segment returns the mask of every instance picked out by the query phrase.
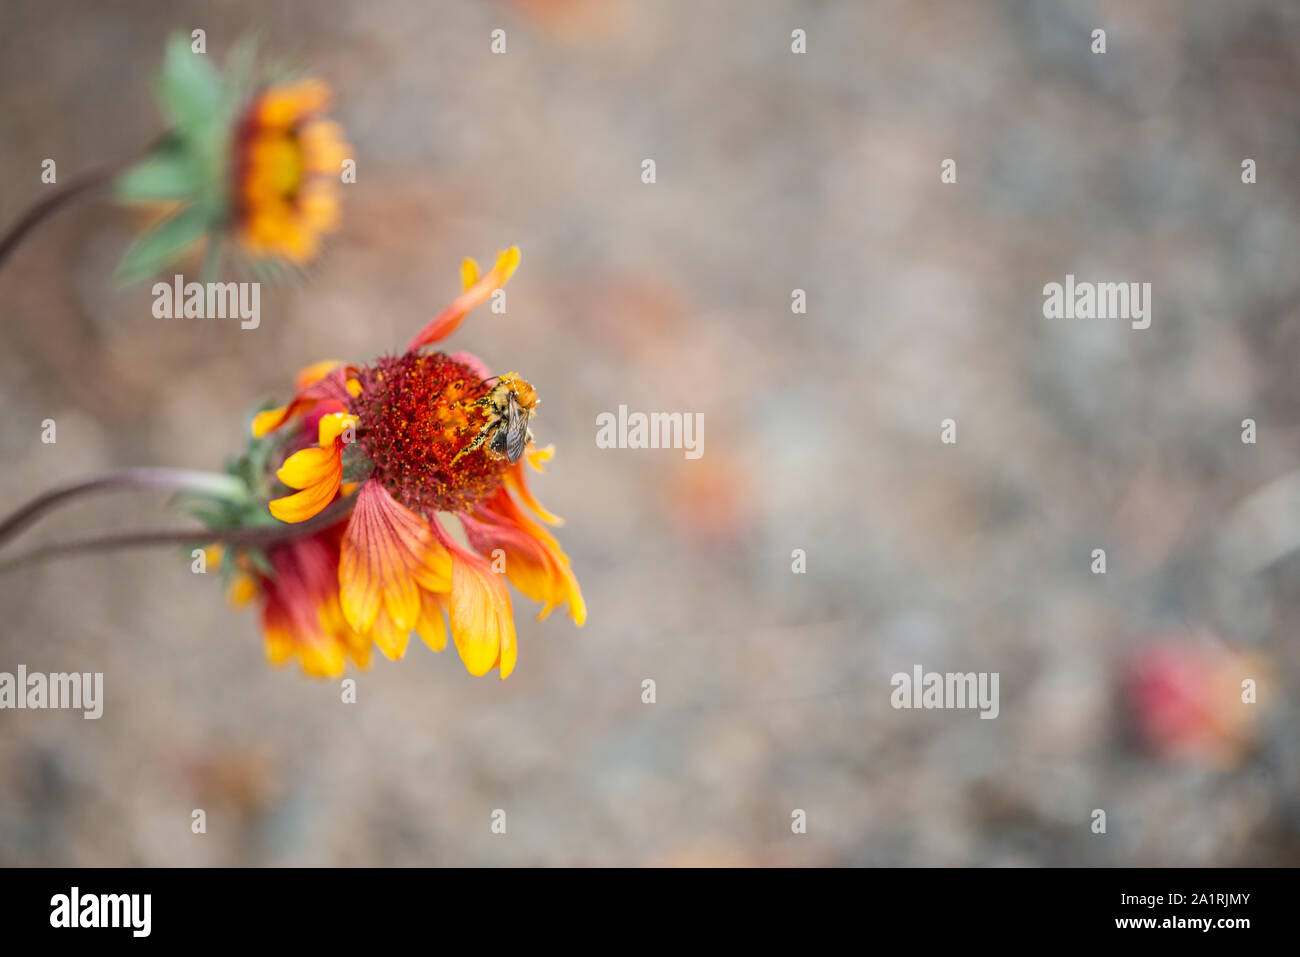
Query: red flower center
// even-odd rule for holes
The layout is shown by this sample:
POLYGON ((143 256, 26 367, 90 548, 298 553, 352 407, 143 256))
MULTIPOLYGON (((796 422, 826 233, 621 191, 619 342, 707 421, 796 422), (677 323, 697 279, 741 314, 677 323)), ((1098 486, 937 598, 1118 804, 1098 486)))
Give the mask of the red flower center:
POLYGON ((451 463, 489 421, 489 412, 473 403, 491 390, 476 371, 441 352, 384 357, 357 372, 361 390, 352 403, 352 412, 358 416, 357 444, 375 466, 373 475, 402 505, 427 516, 436 511, 465 512, 500 489, 510 462, 490 455, 484 446, 451 463))

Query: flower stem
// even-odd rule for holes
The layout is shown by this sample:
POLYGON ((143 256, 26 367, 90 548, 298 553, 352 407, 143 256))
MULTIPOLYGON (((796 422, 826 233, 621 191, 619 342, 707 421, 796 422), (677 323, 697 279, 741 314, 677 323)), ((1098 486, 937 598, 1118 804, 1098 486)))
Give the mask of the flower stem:
POLYGON ((0 268, 26 236, 35 226, 79 195, 107 181, 116 171, 117 167, 105 167, 87 174, 61 189, 42 199, 28 209, 0 239, 0 268))
POLYGON ((159 468, 136 468, 112 472, 90 479, 55 488, 31 500, 0 521, 0 545, 24 529, 42 515, 61 503, 86 493, 121 488, 165 489, 183 490, 225 499, 245 499, 248 494, 244 485, 237 477, 225 474, 191 470, 159 468))
POLYGON ((147 148, 120 161, 104 165, 72 180, 69 184, 36 202, 0 237, 0 269, 31 230, 44 220, 77 197, 108 182, 119 172, 165 139, 165 133, 151 142, 147 148))
POLYGON ((266 547, 309 535, 337 523, 349 513, 353 505, 352 500, 339 500, 308 521, 292 525, 281 523, 269 526, 218 528, 197 528, 189 530, 154 530, 103 535, 35 547, 12 558, 0 561, 0 575, 21 566, 72 554, 83 554, 120 549, 166 545, 206 545, 220 543, 227 545, 266 547))

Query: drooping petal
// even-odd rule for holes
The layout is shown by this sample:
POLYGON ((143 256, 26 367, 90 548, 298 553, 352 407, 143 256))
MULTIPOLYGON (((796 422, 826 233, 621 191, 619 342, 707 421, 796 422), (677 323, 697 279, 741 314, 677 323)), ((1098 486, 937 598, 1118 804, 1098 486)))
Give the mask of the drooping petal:
POLYGON ((275 573, 258 575, 263 602, 262 619, 267 658, 275 664, 281 664, 296 657, 305 672, 315 676, 332 677, 342 673, 348 656, 364 669, 369 663, 369 640, 351 629, 343 619, 338 603, 337 570, 342 525, 336 524, 328 529, 274 547, 266 554, 275 573))
POLYGON ((517 660, 517 645, 509 593, 503 581, 482 558, 455 542, 436 520, 430 524, 438 538, 452 555, 452 577, 450 594, 446 597, 448 618, 453 640, 469 674, 481 676, 498 666, 502 680, 510 675, 517 660))
POLYGON ((435 593, 422 591, 422 611, 416 629, 422 639, 431 650, 440 653, 446 648, 447 635, 441 596, 435 593))
MULTIPOLYGON (((563 519, 544 508, 531 492, 527 484, 522 462, 512 464, 505 477, 506 482, 518 495, 520 499, 533 513, 540 520, 550 525, 557 527, 564 525, 563 519)), ((536 450, 542 463, 551 457, 551 446, 546 449, 536 450)), ((532 458, 529 454, 528 459, 532 465, 532 458)))
POLYGON ((558 601, 554 598, 556 574, 541 545, 520 530, 461 516, 461 521, 471 545, 481 554, 492 560, 492 567, 496 567, 496 553, 499 549, 504 558, 503 571, 518 590, 534 601, 544 602, 544 606, 537 619, 542 621, 558 601))
POLYGON ((389 615, 385 608, 381 607, 370 630, 370 636, 383 654, 390 660, 398 660, 403 657, 409 643, 410 627, 399 626, 389 615))
POLYGON ((518 266, 520 257, 518 246, 500 251, 493 269, 479 279, 477 265, 471 259, 462 263, 462 283, 469 283, 462 293, 441 313, 429 322, 411 341, 407 348, 408 353, 444 338, 455 330, 468 312, 485 301, 498 289, 504 286, 518 266))
POLYGON ((473 516, 461 516, 470 544, 482 554, 490 556, 499 548, 505 559, 505 571, 511 582, 526 596, 543 604, 538 620, 544 619, 556 605, 566 604, 575 623, 580 626, 586 621, 586 607, 578 582, 571 569, 569 559, 553 536, 526 514, 503 489, 474 511, 473 516))
POLYGON ((249 574, 242 572, 236 572, 232 577, 227 590, 227 601, 233 607, 243 607, 258 597, 259 592, 255 581, 249 574))
POLYGON ((354 629, 365 633, 374 626, 382 608, 395 627, 408 631, 416 627, 422 612, 420 589, 444 593, 451 585, 451 558, 439 544, 426 521, 396 501, 377 480, 371 479, 362 485, 344 535, 339 570, 340 599, 344 615, 354 629))

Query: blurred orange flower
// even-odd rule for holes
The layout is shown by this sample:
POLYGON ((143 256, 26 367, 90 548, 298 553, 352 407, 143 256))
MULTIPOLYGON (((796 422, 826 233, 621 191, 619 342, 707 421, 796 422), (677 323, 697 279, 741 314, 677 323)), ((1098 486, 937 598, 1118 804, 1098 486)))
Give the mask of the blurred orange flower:
POLYGON ((331 97, 328 87, 319 80, 307 80, 294 84, 268 87, 249 104, 238 124, 234 147, 234 181, 235 211, 239 240, 249 253, 258 257, 280 257, 300 265, 316 255, 322 235, 337 230, 339 214, 338 194, 342 164, 350 151, 338 124, 324 117, 331 97))
POLYGON ((188 38, 177 35, 168 41, 159 87, 160 101, 169 128, 138 161, 114 179, 114 192, 119 201, 144 209, 149 215, 146 225, 127 250, 117 268, 117 278, 124 283, 139 281, 172 264, 188 262, 202 252, 209 280, 217 278, 228 242, 258 264, 304 264, 318 254, 323 236, 338 229, 340 189, 346 175, 350 149, 339 125, 326 117, 332 96, 326 84, 316 79, 266 83, 252 78, 252 42, 237 43, 224 72, 190 48, 188 38))

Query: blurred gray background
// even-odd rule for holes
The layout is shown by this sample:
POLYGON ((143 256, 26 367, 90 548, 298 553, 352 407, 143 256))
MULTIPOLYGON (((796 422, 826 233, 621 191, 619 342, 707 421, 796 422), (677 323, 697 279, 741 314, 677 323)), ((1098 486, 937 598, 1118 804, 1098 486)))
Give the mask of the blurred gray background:
MULTIPOLYGON (((41 196, 40 160, 55 157, 61 181, 135 151, 162 129, 151 91, 167 34, 202 27, 218 61, 244 32, 329 82, 358 163, 358 183, 344 188, 344 227, 301 278, 263 291, 261 328, 153 319, 148 284, 115 290, 109 276, 139 220, 101 197, 77 202, 40 227, 0 273, 0 491, 8 509, 52 484, 131 464, 216 468, 243 444, 247 409, 286 392, 295 369, 326 356, 361 361, 398 348, 457 292, 457 263, 516 242, 524 253, 504 317, 478 311, 446 345, 526 375, 544 399, 533 430, 559 453, 534 491, 569 523, 559 532, 591 607, 585 629, 515 599, 521 654, 511 679, 471 679, 452 651, 436 657, 421 645, 360 675, 358 703, 340 704, 339 686, 266 665, 254 612, 229 610, 216 578, 191 575, 188 556, 167 549, 76 557, 0 576, 0 670, 104 671, 106 713, 0 711, 0 863, 50 865, 379 864, 1136 865, 1300 863, 1300 760, 1295 743, 1300 569, 1300 274, 1295 267, 1300 169, 1300 9, 1278 2, 566 2, 4 3, 0 20, 0 224, 41 196), (1153 325, 1044 319, 1042 286, 1065 276, 1153 283, 1153 325), (1001 716, 890 708, 890 675, 913 668, 1001 673, 1001 716), (705 455, 595 448, 595 416, 618 409, 704 412, 705 455), (1235 699, 1241 676, 1259 680, 1257 705, 1235 699), (957 445, 940 445, 939 422, 958 420, 957 445), (207 834, 190 834, 190 809, 207 810, 207 834), (490 54, 492 29, 507 30, 508 54, 490 54), (808 314, 791 314, 791 289, 807 290, 808 314), (489 832, 494 808, 508 811, 508 835, 489 832), (1258 420, 1259 443, 1241 444, 1244 417, 1258 420), (44 418, 57 419, 58 444, 40 444, 44 418), (957 184, 939 183, 942 159, 957 161, 957 184), (791 834, 792 809, 808 812, 808 834, 791 834), (1089 52, 1093 28, 1107 30, 1107 54, 1089 52), (792 29, 807 30, 808 53, 791 54, 792 29), (1241 184, 1244 157, 1257 160, 1258 184, 1241 184), (1096 547, 1109 555, 1105 577, 1088 569, 1096 547), (658 703, 641 704, 642 679, 657 681, 658 703), (642 159, 656 160, 658 183, 641 183, 642 159), (791 574, 794 548, 807 551, 807 574, 791 574), (1107 834, 1091 833, 1094 808, 1107 810, 1107 834)), ((137 494, 89 500, 47 519, 19 544, 162 522, 164 498, 137 494)))

